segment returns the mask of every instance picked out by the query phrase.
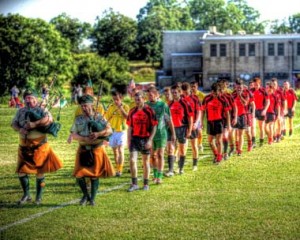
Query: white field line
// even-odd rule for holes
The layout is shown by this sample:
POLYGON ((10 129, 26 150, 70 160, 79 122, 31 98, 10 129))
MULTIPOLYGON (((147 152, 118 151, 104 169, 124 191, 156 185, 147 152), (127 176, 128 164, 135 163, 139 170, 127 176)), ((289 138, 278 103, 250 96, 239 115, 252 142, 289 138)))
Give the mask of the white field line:
MULTIPOLYGON (((60 205, 53 207, 52 207, 45 211, 38 213, 32 215, 28 217, 12 223, 4 226, 0 227, 0 233, 14 226, 23 224, 32 220, 40 217, 46 214, 54 211, 65 207, 79 202, 80 199, 76 199, 69 202, 60 204, 60 205)), ((109 188, 97 193, 97 195, 102 195, 110 192, 116 190, 123 188, 126 184, 127 185, 131 183, 126 182, 111 188, 109 188)))

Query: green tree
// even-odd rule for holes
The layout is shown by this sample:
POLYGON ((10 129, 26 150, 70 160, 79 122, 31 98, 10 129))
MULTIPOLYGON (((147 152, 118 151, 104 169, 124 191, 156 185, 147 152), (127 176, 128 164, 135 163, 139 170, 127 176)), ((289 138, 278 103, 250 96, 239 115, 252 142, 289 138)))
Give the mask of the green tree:
POLYGON ((81 22, 76 18, 72 18, 64 13, 63 13, 50 20, 50 23, 54 25, 57 30, 61 33, 63 37, 69 40, 71 44, 71 48, 73 52, 79 52, 79 51, 82 47, 81 45, 85 39, 87 39, 91 31, 91 26, 90 24, 85 22, 81 22))
POLYGON ((300 33, 300 13, 298 13, 288 17, 288 20, 284 19, 281 20, 277 19, 271 22, 271 28, 270 26, 271 32, 271 33, 276 34, 298 33, 300 33))
POLYGON ((266 22, 261 22, 259 21, 260 15, 260 13, 252 7, 248 5, 246 0, 229 0, 227 4, 234 4, 238 10, 239 9, 242 13, 243 17, 240 22, 240 30, 244 30, 248 33, 252 33, 257 32, 264 33, 266 22))
POLYGON ((19 15, 9 15, 7 16, 0 15, 0 76, 1 80, 0 85, 0 95, 7 93, 8 89, 15 84, 21 88, 26 85, 30 85, 34 87, 38 87, 43 83, 48 83, 56 73, 58 77, 56 84, 60 86, 64 82, 72 77, 75 70, 72 56, 70 50, 70 46, 68 41, 61 37, 60 33, 50 24, 40 19, 32 19, 23 17, 19 15))
POLYGON ((104 83, 104 91, 106 91, 110 88, 111 84, 120 83, 125 83, 129 82, 130 78, 129 67, 129 63, 126 59, 119 56, 118 54, 114 53, 111 54, 105 58, 100 56, 96 53, 84 53, 80 54, 76 54, 74 57, 77 67, 78 71, 77 75, 73 78, 72 84, 77 84, 79 83, 84 85, 88 83, 88 80, 91 80, 96 90, 102 80, 104 83))
POLYGON ((289 17, 289 25, 292 33, 300 33, 300 13, 297 13, 289 17))
POLYGON ((113 12, 111 8, 109 11, 105 11, 103 17, 98 19, 98 20, 94 26, 94 29, 91 35, 92 45, 93 49, 97 51, 99 55, 103 56, 107 56, 112 53, 117 52, 121 56, 127 58, 134 58, 133 54, 134 54, 136 47, 136 42, 137 26, 136 21, 130 18, 118 13, 113 12))
POLYGON ((162 57, 162 31, 167 30, 188 30, 193 29, 193 23, 189 13, 188 8, 182 6, 173 0, 168 1, 160 0, 150 0, 145 7, 141 8, 138 17, 138 36, 137 40, 139 47, 138 51, 139 55, 138 54, 139 59, 142 59, 152 63, 161 61, 162 57))
POLYGON ((219 32, 224 32, 229 29, 236 33, 242 29, 248 33, 259 32, 264 32, 265 24, 264 22, 258 22, 260 16, 259 12, 253 8, 247 5, 246 0, 229 0, 227 3, 223 0, 192 0, 188 2, 191 14, 197 30, 204 30, 209 29, 210 26, 216 26, 219 32))

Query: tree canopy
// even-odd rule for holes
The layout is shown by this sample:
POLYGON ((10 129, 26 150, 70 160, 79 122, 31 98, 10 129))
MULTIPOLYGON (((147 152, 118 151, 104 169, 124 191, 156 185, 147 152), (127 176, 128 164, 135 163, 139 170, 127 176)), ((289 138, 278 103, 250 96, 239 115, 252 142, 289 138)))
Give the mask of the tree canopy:
POLYGON ((70 43, 60 35, 53 26, 40 19, 32 19, 23 17, 19 15, 9 15, 6 17, 0 14, 0 74, 1 78, 0 87, 0 95, 2 95, 10 89, 15 84, 21 88, 28 84, 34 87, 40 86, 43 83, 48 83, 56 73, 58 77, 58 86, 67 80, 72 78, 75 71, 73 60, 70 50, 70 43))

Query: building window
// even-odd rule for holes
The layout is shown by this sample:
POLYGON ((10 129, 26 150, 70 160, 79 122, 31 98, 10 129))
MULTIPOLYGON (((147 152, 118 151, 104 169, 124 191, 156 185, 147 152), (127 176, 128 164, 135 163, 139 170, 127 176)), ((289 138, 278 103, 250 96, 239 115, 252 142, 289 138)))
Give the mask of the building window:
POLYGON ((280 56, 284 56, 284 43, 278 43, 277 50, 277 55, 280 56))
POLYGON ((246 56, 246 44, 239 44, 239 56, 246 56))
POLYGON ((220 44, 220 57, 226 57, 227 53, 226 52, 226 44, 220 44))
POLYGON ((216 57, 217 55, 217 45, 215 44, 211 44, 210 47, 210 56, 212 57, 216 57))
POLYGON ((268 43, 268 56, 274 56, 275 54, 275 48, 274 43, 268 43))
POLYGON ((249 51, 248 55, 251 56, 255 56, 255 44, 254 43, 250 43, 248 47, 250 48, 248 49, 249 51))
POLYGON ((297 45, 297 55, 300 56, 300 42, 298 42, 297 45))

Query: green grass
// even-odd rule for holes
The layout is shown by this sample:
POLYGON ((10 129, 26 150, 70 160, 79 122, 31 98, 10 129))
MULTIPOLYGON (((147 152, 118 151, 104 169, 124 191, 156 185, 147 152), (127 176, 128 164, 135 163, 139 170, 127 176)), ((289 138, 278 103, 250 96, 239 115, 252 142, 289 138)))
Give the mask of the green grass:
MULTIPOLYGON (((62 128, 57 139, 49 137, 50 144, 63 161, 64 168, 53 174, 46 174, 46 186, 42 205, 37 207, 30 203, 20 207, 14 205, 22 193, 15 170, 17 155, 18 139, 17 134, 9 126, 16 110, 3 107, 0 110, 1 121, 0 134, 0 229, 38 214, 36 218, 10 227, 0 233, 0 239, 300 239, 300 222, 299 218, 300 206, 300 153, 299 127, 295 129, 294 136, 285 138, 282 142, 257 148, 251 153, 246 152, 240 157, 234 156, 218 166, 212 164, 207 142, 197 172, 191 172, 191 154, 189 150, 184 175, 171 178, 164 178, 164 183, 158 186, 151 184, 149 192, 138 191, 129 194, 126 190, 130 182, 130 176, 127 172, 120 178, 101 179, 100 194, 96 197, 96 207, 82 207, 72 201, 80 198, 81 194, 72 175, 75 153, 77 145, 75 142, 70 145, 66 143, 75 107, 63 109, 61 118, 62 128), (64 203, 68 203, 63 207, 54 209, 64 203)), ((35 194, 35 187, 34 176, 31 176, 31 193, 35 194)), ((298 115, 295 120, 295 126, 300 125, 300 119, 298 115)), ((128 169, 128 150, 126 150, 126 169, 128 169)), ((112 152, 108 147, 107 152, 112 158, 112 152)), ((52 114, 56 116, 55 109, 52 114)))

